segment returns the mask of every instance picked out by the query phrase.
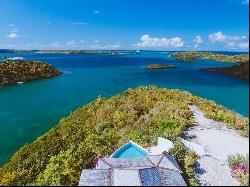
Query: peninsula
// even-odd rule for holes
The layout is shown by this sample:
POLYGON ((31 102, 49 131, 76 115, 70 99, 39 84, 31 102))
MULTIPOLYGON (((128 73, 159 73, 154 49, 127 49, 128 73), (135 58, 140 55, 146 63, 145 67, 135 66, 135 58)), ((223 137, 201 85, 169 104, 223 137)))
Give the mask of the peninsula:
POLYGON ((110 154, 130 140, 137 142, 144 147, 152 147, 156 143, 158 135, 159 136, 173 141, 173 149, 169 151, 177 160, 180 165, 182 171, 186 182, 190 185, 197 185, 193 173, 197 156, 191 151, 187 149, 180 139, 186 129, 194 125, 193 114, 189 106, 192 104, 197 106, 204 114, 208 118, 220 122, 224 122, 226 126, 237 130, 248 137, 248 120, 210 101, 194 96, 187 92, 160 88, 153 86, 143 86, 133 89, 129 89, 122 93, 110 98, 99 98, 87 105, 72 112, 69 116, 62 119, 59 124, 37 139, 32 144, 27 144, 14 154, 10 161, 0 168, 0 186, 42 185, 76 185, 79 181, 82 169, 87 169, 94 168, 97 160, 110 154))
POLYGON ((249 54, 236 55, 230 56, 232 55, 227 55, 219 53, 211 52, 177 52, 169 54, 172 57, 176 57, 177 59, 175 60, 180 61, 197 61, 203 59, 211 60, 219 62, 237 63, 239 63, 249 61, 249 54))
POLYGON ((29 81, 43 79, 47 79, 62 74, 62 72, 61 72, 49 64, 45 63, 46 62, 22 60, 24 59, 22 59, 14 61, 8 60, 8 58, 6 58, 0 62, 0 87, 5 86, 14 85, 18 83, 24 83, 29 81))
POLYGON ((248 80, 249 80, 249 62, 244 62, 239 65, 235 65, 231 67, 226 67, 210 68, 203 68, 200 70, 204 71, 215 72, 227 74, 241 79, 248 80))

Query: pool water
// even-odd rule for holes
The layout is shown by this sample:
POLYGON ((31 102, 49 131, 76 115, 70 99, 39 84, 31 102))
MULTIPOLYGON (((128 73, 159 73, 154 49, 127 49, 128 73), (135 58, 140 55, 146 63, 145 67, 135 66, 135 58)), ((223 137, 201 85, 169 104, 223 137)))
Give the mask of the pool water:
POLYGON ((119 149, 112 155, 112 158, 138 158, 145 157, 149 154, 147 153, 134 145, 130 143, 128 144, 127 144, 119 149))

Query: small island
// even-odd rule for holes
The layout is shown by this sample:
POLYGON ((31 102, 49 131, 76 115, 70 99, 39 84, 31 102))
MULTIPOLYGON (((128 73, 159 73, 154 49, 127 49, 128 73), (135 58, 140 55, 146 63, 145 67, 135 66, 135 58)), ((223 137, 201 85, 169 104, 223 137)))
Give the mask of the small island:
POLYGON ((176 52, 169 55, 172 57, 176 57, 177 59, 175 60, 180 61, 187 61, 185 62, 192 61, 197 61, 200 59, 198 58, 205 59, 220 62, 237 63, 239 63, 249 61, 249 54, 235 55, 226 55, 221 53, 209 52, 176 52))
POLYGON ((239 65, 235 65, 231 67, 226 67, 210 68, 202 68, 201 71, 205 71, 214 72, 222 73, 230 75, 244 80, 249 80, 249 62, 244 62, 239 65))
POLYGON ((176 68, 176 66, 171 65, 157 64, 151 64, 147 66, 143 69, 151 70, 156 69, 169 69, 176 68))
POLYGON ((0 87, 5 86, 14 85, 16 84, 28 82, 34 80, 47 79, 62 74, 62 72, 58 70, 49 64, 39 61, 30 61, 23 59, 19 59, 14 61, 10 58, 6 57, 1 61, 0 62, 0 87))

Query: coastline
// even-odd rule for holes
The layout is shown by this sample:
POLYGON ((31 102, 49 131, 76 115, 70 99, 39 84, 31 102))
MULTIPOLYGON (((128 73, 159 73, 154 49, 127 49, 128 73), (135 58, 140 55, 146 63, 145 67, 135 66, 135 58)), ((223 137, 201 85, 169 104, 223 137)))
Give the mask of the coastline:
MULTIPOLYGON (((52 158, 67 160, 72 153, 68 146, 72 146, 79 150, 74 153, 83 154, 81 166, 88 168, 92 166, 92 161, 99 157, 110 153, 122 144, 127 141, 127 138, 135 140, 145 147, 150 146, 154 141, 153 134, 148 134, 151 143, 147 143, 144 138, 136 135, 141 130, 146 133, 147 128, 141 129, 139 124, 143 123, 144 119, 147 119, 147 123, 152 125, 156 124, 161 125, 164 130, 159 132, 163 136, 172 140, 181 135, 186 126, 192 126, 192 116, 188 106, 191 103, 195 103, 201 107, 205 115, 218 121, 224 121, 229 127, 233 128, 238 124, 244 125, 246 119, 241 117, 234 113, 216 104, 198 97, 193 96, 187 92, 181 92, 177 90, 171 90, 151 86, 147 87, 140 87, 133 89, 129 89, 122 93, 108 99, 100 98, 83 107, 76 110, 67 117, 62 119, 59 124, 54 127, 49 131, 32 143, 21 148, 12 158, 11 165, 7 164, 0 169, 0 175, 2 171, 3 180, 6 180, 5 172, 14 170, 16 169, 9 166, 17 164, 21 166, 23 162, 18 161, 22 155, 30 155, 24 159, 28 162, 36 158, 37 162, 42 162, 49 164, 52 158), (133 123, 132 113, 126 111, 127 102, 139 107, 133 107, 138 116, 133 123), (173 120, 173 124, 178 123, 178 128, 175 126, 169 129, 165 129, 164 123, 160 123, 161 120, 173 120), (104 145, 97 145, 95 149, 85 146, 93 146, 99 135, 101 139, 105 138, 107 142, 103 141, 104 145), (115 115, 110 123, 106 123, 107 118, 111 113, 115 115), (128 136, 120 136, 127 132, 127 128, 133 129, 128 136), (93 120, 102 120, 103 123, 97 125, 93 120), (41 155, 37 154, 41 149, 45 152, 41 155), (155 104, 151 107, 147 109, 151 102, 155 104), (219 119, 217 113, 223 114, 219 119), (177 118, 171 118, 171 115, 175 115, 177 118), (52 151, 54 155, 46 154, 52 151), (151 119, 151 115, 156 116, 151 119), (76 142, 71 142, 74 138, 76 142), (161 119, 162 114, 165 118, 161 119), (154 99, 157 94, 157 100, 154 99), (97 119, 93 116, 99 116, 97 119), (91 152, 96 149, 97 152, 91 152), (87 158, 86 155, 92 156, 87 158), (226 121, 230 118, 230 122, 226 121), (85 139, 87 134, 88 139, 85 139), (159 122, 153 120, 160 120, 159 122), (128 121, 130 118, 132 121, 128 121), (96 154, 100 151, 100 154, 96 154)), ((46 184, 46 180, 44 177, 43 180, 33 181, 36 184, 46 184)), ((73 184, 79 177, 70 179, 67 184, 73 184)), ((29 176, 24 173, 23 178, 31 183, 29 176)), ((48 175, 50 171, 45 168, 39 168, 48 175)), ((79 172, 75 167, 74 174, 78 176, 79 172)), ((75 166, 70 164, 70 168, 75 166)), ((36 167, 35 163, 32 167, 36 167)), ((242 126, 244 129, 246 126, 242 126)), ((66 167, 65 169, 70 169, 66 167)))

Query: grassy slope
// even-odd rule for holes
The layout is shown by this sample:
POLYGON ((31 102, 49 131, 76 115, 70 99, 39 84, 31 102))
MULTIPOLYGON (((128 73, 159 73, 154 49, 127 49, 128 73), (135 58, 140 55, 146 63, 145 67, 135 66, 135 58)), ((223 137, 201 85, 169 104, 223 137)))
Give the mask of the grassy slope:
POLYGON ((162 89, 151 86, 149 87, 139 87, 135 89, 129 89, 123 93, 108 99, 100 98, 85 106, 74 111, 67 117, 62 119, 58 125, 32 143, 24 146, 12 157, 10 162, 4 165, 0 170, 0 185, 75 185, 79 179, 81 169, 94 167, 96 161, 99 157, 108 156, 117 148, 129 140, 133 140, 146 147, 150 146, 156 143, 158 136, 168 138, 176 142, 177 146, 175 151, 178 161, 187 165, 182 166, 184 171, 187 171, 187 178, 191 179, 190 169, 191 163, 185 162, 183 147, 177 141, 185 129, 193 124, 192 115, 188 108, 188 104, 194 102, 205 112, 207 116, 216 120, 227 122, 229 126, 239 129, 247 131, 248 125, 247 120, 213 103, 194 96, 188 93, 175 90, 162 89))

